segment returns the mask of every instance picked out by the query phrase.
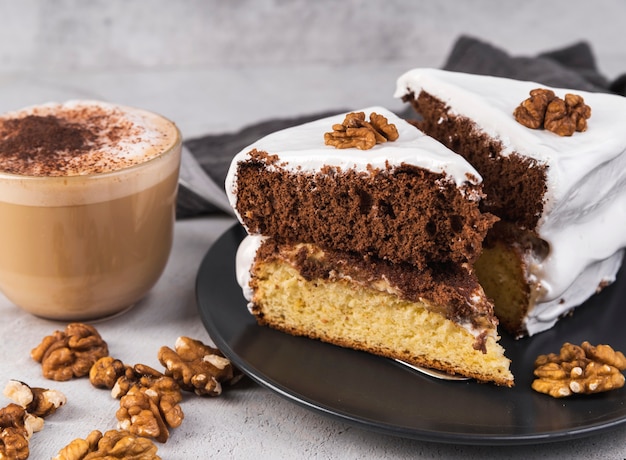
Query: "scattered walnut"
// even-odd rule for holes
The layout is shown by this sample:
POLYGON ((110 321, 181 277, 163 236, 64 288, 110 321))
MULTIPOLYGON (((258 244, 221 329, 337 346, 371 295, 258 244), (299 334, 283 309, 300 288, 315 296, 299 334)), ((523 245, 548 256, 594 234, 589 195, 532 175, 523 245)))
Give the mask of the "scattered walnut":
POLYGON ((7 428, 14 428, 22 432, 28 441, 34 432, 38 432, 43 429, 44 421, 41 417, 28 413, 24 408, 19 405, 14 403, 11 403, 0 410, 0 429, 7 428))
POLYGON ((31 357, 42 364, 43 374, 46 378, 59 381, 65 381, 75 377, 81 377, 87 375, 92 365, 100 358, 108 355, 108 347, 95 328, 89 325, 81 323, 69 323, 64 332, 56 330, 53 335, 45 337, 39 345, 31 351, 31 357))
POLYGON ((114 398, 118 399, 125 395, 133 386, 149 387, 158 379, 164 377, 164 374, 146 365, 141 364, 137 364, 134 366, 125 366, 124 374, 117 379, 112 389, 111 393, 114 398))
POLYGON ((98 430, 93 430, 85 439, 79 438, 72 441, 62 449, 59 452, 52 460, 82 460, 89 454, 98 450, 98 443, 102 437, 102 433, 98 430))
POLYGON ((370 122, 366 121, 364 112, 354 112, 347 114, 342 124, 336 124, 332 126, 333 131, 324 134, 325 144, 333 146, 340 149, 349 148, 355 148, 363 150, 370 149, 379 143, 383 143, 388 141, 395 141, 399 135, 396 126, 388 123, 387 118, 374 112, 370 115, 370 122))
MULTIPOLYGON (((99 451, 107 456, 120 459, 151 460, 160 460, 160 457, 156 455, 158 449, 156 445, 148 439, 134 436, 127 432, 115 430, 108 430, 98 444, 99 451)), ((87 460, 99 457, 87 457, 87 460)))
POLYGON ((179 403, 182 399, 181 390, 178 384, 171 377, 167 376, 148 366, 138 364, 131 368, 127 367, 124 375, 118 378, 112 390, 112 395, 116 398, 120 398, 120 408, 115 415, 119 421, 118 428, 127 430, 136 435, 152 437, 160 442, 164 442, 170 437, 168 428, 176 428, 182 423, 184 415, 179 403))
POLYGON ((146 438, 138 437, 126 431, 110 430, 103 435, 100 431, 95 430, 90 433, 86 439, 76 439, 62 449, 52 460, 81 460, 104 459, 112 460, 116 459, 139 460, 161 460, 157 453, 157 447, 152 441, 146 438))
POLYGON ((515 119, 525 126, 534 129, 544 128, 561 136, 570 136, 577 131, 581 132, 587 130, 587 120, 591 115, 591 108, 585 104, 581 96, 567 93, 564 100, 556 96, 552 90, 538 88, 530 91, 530 97, 522 102, 513 112, 515 119))
POLYGON ((34 415, 30 414, 21 406, 17 404, 12 403, 0 410, 0 459, 22 460, 27 459, 30 453, 29 446, 29 440, 33 433, 39 431, 43 428, 43 419, 34 415))
POLYGON ((149 387, 143 387, 140 389, 156 403, 168 426, 172 428, 178 427, 182 423, 184 416, 183 412, 179 404, 182 400, 180 386, 171 378, 167 376, 162 376, 154 381, 149 387))
POLYGON ((93 364, 89 372, 89 379, 93 386, 100 388, 112 389, 119 378, 125 375, 127 368, 123 363, 123 362, 110 356, 106 356, 101 358, 93 364))
POLYGON ((61 406, 67 402, 65 395, 61 392, 56 390, 32 387, 22 382, 15 380, 11 380, 6 386, 4 390, 4 395, 24 408, 29 413, 39 417, 45 417, 52 414, 61 406))
POLYGON ((116 416, 119 421, 118 426, 120 429, 127 430, 137 436, 153 438, 162 443, 166 442, 169 437, 169 431, 162 414, 153 399, 138 387, 132 387, 127 394, 122 397, 120 401, 120 409, 116 412, 116 416))
POLYGON ((219 350, 189 337, 179 337, 175 344, 175 351, 166 346, 161 347, 158 354, 158 359, 166 369, 165 374, 171 376, 185 391, 192 391, 199 395, 218 396, 222 391, 222 383, 233 385, 243 376, 219 350))
POLYGON ((536 360, 534 374, 538 378, 533 381, 532 388, 536 391, 547 394, 556 398, 566 397, 575 394, 589 394, 607 391, 623 387, 626 380, 621 371, 626 370, 626 359, 622 353, 614 350, 609 345, 599 345, 595 347, 584 341, 581 346, 565 343, 562 347, 559 354, 540 355, 536 360))
POLYGON ((20 430, 12 427, 8 427, 0 429, 0 459, 21 460, 26 459, 30 456, 29 441, 20 430))

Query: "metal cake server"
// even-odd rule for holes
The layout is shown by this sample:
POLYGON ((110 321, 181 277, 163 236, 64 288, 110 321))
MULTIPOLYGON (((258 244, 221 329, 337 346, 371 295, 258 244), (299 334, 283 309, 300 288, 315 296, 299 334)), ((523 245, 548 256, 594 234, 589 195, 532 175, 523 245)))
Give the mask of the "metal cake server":
POLYGON ((398 359, 394 359, 394 361, 415 371, 429 376, 435 378, 443 380, 456 381, 466 381, 471 379, 468 377, 460 376, 456 375, 452 375, 442 371, 437 370, 414 365, 398 359))

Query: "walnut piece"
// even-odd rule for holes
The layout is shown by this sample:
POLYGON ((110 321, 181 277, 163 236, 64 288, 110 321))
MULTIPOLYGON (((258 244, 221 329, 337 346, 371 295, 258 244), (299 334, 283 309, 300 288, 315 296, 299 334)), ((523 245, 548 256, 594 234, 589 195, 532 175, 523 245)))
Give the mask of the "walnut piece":
POLYGON ((6 386, 3 392, 5 396, 21 406, 29 413, 39 417, 45 417, 54 413, 58 408, 66 403, 67 399, 63 393, 57 390, 31 387, 25 383, 15 380, 11 380, 6 386))
POLYGON ((162 443, 166 442, 169 437, 169 431, 163 416, 154 400, 139 387, 132 387, 127 394, 122 397, 120 401, 120 409, 116 412, 116 416, 119 422, 117 428, 130 431, 132 434, 143 437, 153 438, 162 443))
POLYGON ((175 345, 175 351, 165 345, 158 351, 158 360, 166 369, 165 374, 171 376, 180 386, 183 390, 192 391, 199 395, 216 396, 222 394, 222 383, 233 385, 242 378, 243 374, 233 366, 231 362, 217 349, 207 345, 198 340, 182 336, 177 339, 175 345))
POLYGON ((175 380, 146 365, 138 364, 133 367, 127 367, 124 375, 118 378, 112 390, 113 397, 120 398, 120 408, 116 414, 119 429, 126 430, 135 435, 153 438, 160 442, 165 442, 170 437, 168 428, 175 428, 181 425, 184 418, 184 414, 179 404, 182 400, 181 389, 175 380))
POLYGON ((81 460, 104 459, 112 460, 116 459, 139 460, 161 460, 157 453, 157 446, 149 439, 136 436, 126 431, 112 430, 107 431, 104 435, 99 430, 94 430, 84 439, 79 438, 74 440, 62 449, 59 452, 52 460, 81 460))
POLYGON ((89 372, 90 383, 97 388, 101 388, 112 389, 119 378, 125 375, 127 368, 121 360, 109 356, 105 356, 97 360, 92 366, 89 372))
POLYGON ((552 90, 538 88, 530 91, 530 97, 522 102, 513 112, 515 119, 524 126, 534 129, 544 128, 561 136, 570 136, 576 131, 581 132, 587 130, 587 120, 591 115, 591 108, 585 104, 581 96, 567 93, 564 99, 558 98, 552 90))
POLYGON ((622 352, 613 350, 613 348, 608 345, 601 344, 594 347, 588 342, 586 341, 581 344, 581 348, 584 350, 587 357, 593 360, 601 362, 617 368, 621 371, 626 370, 626 358, 622 352))
POLYGON ((94 363, 100 358, 108 355, 108 346, 94 327, 83 323, 69 323, 64 331, 56 331, 51 335, 44 338, 40 344, 31 351, 31 357, 42 364, 43 375, 47 378, 58 381, 64 381, 69 380, 73 377, 85 377, 94 363))
POLYGON ((532 388, 536 391, 558 398, 566 397, 575 394, 589 394, 607 391, 623 387, 626 379, 621 372, 626 370, 626 359, 622 353, 614 350, 608 345, 593 346, 586 341, 579 346, 566 342, 562 347, 559 354, 540 355, 536 360, 534 374, 537 378, 532 382, 532 388))
POLYGON ((353 112, 346 115, 342 124, 336 124, 332 126, 333 131, 324 134, 325 144, 333 146, 340 149, 351 148, 356 148, 362 150, 372 149, 376 144, 391 141, 395 141, 399 135, 396 126, 388 123, 387 118, 374 112, 370 114, 370 122, 366 120, 364 112, 353 112))
POLYGON ((29 445, 29 440, 33 433, 39 431, 43 428, 43 419, 34 415, 30 414, 21 406, 17 404, 11 403, 0 410, 0 459, 22 460, 27 459, 30 454, 29 445))
POLYGON ((59 451, 59 453, 51 460, 83 460, 88 454, 96 451, 98 447, 98 443, 103 435, 99 430, 93 430, 85 439, 79 438, 72 441, 66 446, 59 451))
POLYGON ((378 136, 377 138, 380 142, 393 141, 397 140, 399 136, 396 126, 393 124, 389 124, 387 118, 382 115, 372 112, 370 115, 370 122, 375 131, 379 133, 383 136, 385 140, 381 140, 378 136))
POLYGON ((549 103, 557 97, 552 90, 538 88, 530 91, 530 97, 523 101, 514 111, 514 117, 518 122, 527 127, 534 129, 538 129, 543 127, 546 111, 549 103))
POLYGON ((2 428, 0 432, 0 459, 21 460, 26 459, 30 456, 29 442, 27 438, 21 433, 19 429, 8 427, 6 428, 2 428))

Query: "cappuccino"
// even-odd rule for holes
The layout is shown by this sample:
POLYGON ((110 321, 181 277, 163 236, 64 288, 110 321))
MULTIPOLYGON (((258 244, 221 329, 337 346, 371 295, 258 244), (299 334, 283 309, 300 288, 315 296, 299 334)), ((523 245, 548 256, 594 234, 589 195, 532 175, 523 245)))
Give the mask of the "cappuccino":
POLYGON ((142 110, 92 101, 74 101, 63 104, 47 104, 3 115, 0 119, 0 269, 0 290, 15 304, 36 315, 61 320, 88 320, 114 314, 130 306, 142 298, 157 281, 166 265, 172 245, 175 205, 181 149, 181 136, 175 125, 165 118, 142 110))

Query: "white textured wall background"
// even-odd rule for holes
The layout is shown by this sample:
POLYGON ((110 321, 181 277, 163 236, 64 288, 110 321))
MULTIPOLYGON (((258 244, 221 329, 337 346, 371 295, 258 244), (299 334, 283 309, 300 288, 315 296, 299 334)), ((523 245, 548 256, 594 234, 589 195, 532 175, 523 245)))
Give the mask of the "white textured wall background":
POLYGON ((454 40, 461 33, 477 35, 517 53, 532 53, 586 38, 592 43, 607 71, 612 74, 622 70, 618 61, 626 61, 625 39, 621 29, 626 15, 626 3, 622 0, 570 1, 527 0, 522 2, 490 0, 459 1, 363 0, 205 0, 3 0, 0 4, 0 15, 3 25, 0 29, 0 64, 3 72, 153 68, 210 67, 310 63, 401 62, 432 65, 439 64, 454 40))
POLYGON ((413 66, 441 66, 459 34, 469 34, 486 40, 516 55, 530 55, 586 39, 596 52, 599 69, 611 79, 626 70, 626 39, 622 30, 626 14, 626 0, 527 0, 518 2, 494 0, 457 1, 393 0, 89 0, 0 0, 0 98, 0 111, 39 102, 41 98, 98 97, 158 110, 178 120, 189 134, 232 128, 265 116, 281 116, 299 112, 374 103, 388 104, 396 75, 413 66), (236 120, 229 119, 228 106, 246 104, 248 112, 236 120), (201 107, 222 110, 223 115, 208 115, 200 122, 196 116, 201 107))

